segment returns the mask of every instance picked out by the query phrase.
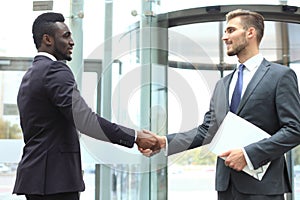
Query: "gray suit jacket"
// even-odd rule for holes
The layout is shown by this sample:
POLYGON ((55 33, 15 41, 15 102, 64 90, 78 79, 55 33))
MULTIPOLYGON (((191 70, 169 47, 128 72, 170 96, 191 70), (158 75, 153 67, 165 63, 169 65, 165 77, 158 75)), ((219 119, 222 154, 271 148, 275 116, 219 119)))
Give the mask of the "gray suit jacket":
MULTIPOLYGON (((244 147, 255 169, 256 169, 271 161, 269 168, 261 181, 257 180, 243 172, 238 172, 229 168, 224 165, 224 160, 218 158, 216 169, 216 191, 226 191, 230 182, 234 184, 238 191, 248 194, 260 194, 265 195, 282 194, 291 191, 284 154, 300 143, 300 99, 298 89, 297 77, 293 70, 287 67, 269 62, 264 59, 247 87, 236 114, 262 129, 271 135, 271 137, 249 145, 244 147)), ((204 145, 210 142, 224 118, 229 110, 228 93, 233 73, 217 81, 210 105, 210 109, 205 115, 203 124, 187 132, 171 134, 167 136, 169 149, 168 150, 169 155, 204 145)))

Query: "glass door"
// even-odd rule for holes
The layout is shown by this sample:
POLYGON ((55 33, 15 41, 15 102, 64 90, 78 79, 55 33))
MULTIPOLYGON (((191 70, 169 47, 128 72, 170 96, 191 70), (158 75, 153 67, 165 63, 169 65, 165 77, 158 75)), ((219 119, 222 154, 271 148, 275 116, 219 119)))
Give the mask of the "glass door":
MULTIPOLYGON (((138 130, 147 129, 162 135, 166 135, 167 125, 167 60, 168 51, 167 44, 167 28, 158 27, 157 23, 156 12, 159 8, 159 3, 155 1, 136 0, 133 7, 126 7, 126 1, 117 1, 105 1, 104 6, 105 19, 104 24, 104 42, 92 54, 93 57, 102 60, 102 65, 101 74, 98 80, 101 87, 100 91, 99 108, 97 111, 105 118, 113 122, 138 130), (126 16, 129 20, 123 20, 126 16), (131 13, 130 19, 128 16, 131 13)), ((89 154, 92 155, 96 165, 95 172, 96 183, 95 184, 95 199, 100 200, 116 199, 117 200, 162 200, 167 199, 167 158, 161 154, 150 158, 143 156, 137 149, 137 145, 130 149, 95 140, 86 136, 82 135, 81 140, 83 145, 89 154)))

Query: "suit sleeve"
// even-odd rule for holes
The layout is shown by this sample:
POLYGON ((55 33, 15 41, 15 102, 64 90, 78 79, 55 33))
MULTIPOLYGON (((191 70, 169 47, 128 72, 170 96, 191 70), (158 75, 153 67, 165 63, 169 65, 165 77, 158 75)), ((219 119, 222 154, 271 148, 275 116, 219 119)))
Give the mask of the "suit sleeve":
POLYGON ((205 143, 209 143, 208 141, 210 140, 207 135, 211 118, 211 112, 208 111, 205 115, 203 123, 197 127, 185 132, 175 133, 167 135, 168 147, 167 151, 169 156, 170 155, 175 154, 181 152, 191 149, 196 148, 201 146, 205 143))
POLYGON ((59 110, 80 132, 96 139, 117 144, 128 147, 133 147, 135 139, 135 130, 112 123, 93 112, 82 97, 78 89, 73 75, 71 71, 68 66, 61 62, 53 62, 49 69, 45 83, 48 95, 50 100, 59 110))
POLYGON ((284 71, 284 73, 278 81, 275 91, 275 108, 279 125, 280 128, 271 137, 249 145, 245 147, 245 149, 255 169, 259 168, 263 165, 284 155, 288 151, 300 143, 300 100, 299 96, 297 79, 296 75, 293 70, 289 69, 284 71))
POLYGON ((217 83, 210 101, 210 106, 209 111, 205 113, 203 123, 197 127, 188 131, 167 135, 168 147, 168 155, 170 155, 191 149, 196 148, 209 143, 211 141, 218 129, 218 128, 222 121, 218 121, 216 118, 216 112, 221 117, 219 118, 223 120, 227 113, 226 106, 226 101, 224 101, 225 98, 226 88, 222 79, 217 82, 217 83))

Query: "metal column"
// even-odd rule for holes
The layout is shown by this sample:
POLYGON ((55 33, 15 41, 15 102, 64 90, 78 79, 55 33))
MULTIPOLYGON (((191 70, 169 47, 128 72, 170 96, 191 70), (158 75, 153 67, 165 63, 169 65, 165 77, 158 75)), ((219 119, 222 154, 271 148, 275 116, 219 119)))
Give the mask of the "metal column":
POLYGON ((72 32, 73 39, 75 44, 72 59, 73 60, 69 62, 69 66, 70 66, 73 72, 78 85, 78 88, 81 89, 82 77, 84 65, 83 67, 83 32, 82 27, 83 9, 83 0, 71 0, 71 4, 70 13, 71 17, 70 18, 70 28, 72 32))

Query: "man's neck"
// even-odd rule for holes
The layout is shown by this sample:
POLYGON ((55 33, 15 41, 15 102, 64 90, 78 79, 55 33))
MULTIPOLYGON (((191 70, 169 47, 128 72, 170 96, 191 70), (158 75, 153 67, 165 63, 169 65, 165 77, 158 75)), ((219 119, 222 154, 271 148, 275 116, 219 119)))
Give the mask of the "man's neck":
POLYGON ((253 52, 250 51, 245 54, 241 53, 237 55, 239 62, 242 63, 246 62, 246 61, 254 56, 255 56, 260 53, 259 52, 257 49, 257 51, 253 51, 253 52))

